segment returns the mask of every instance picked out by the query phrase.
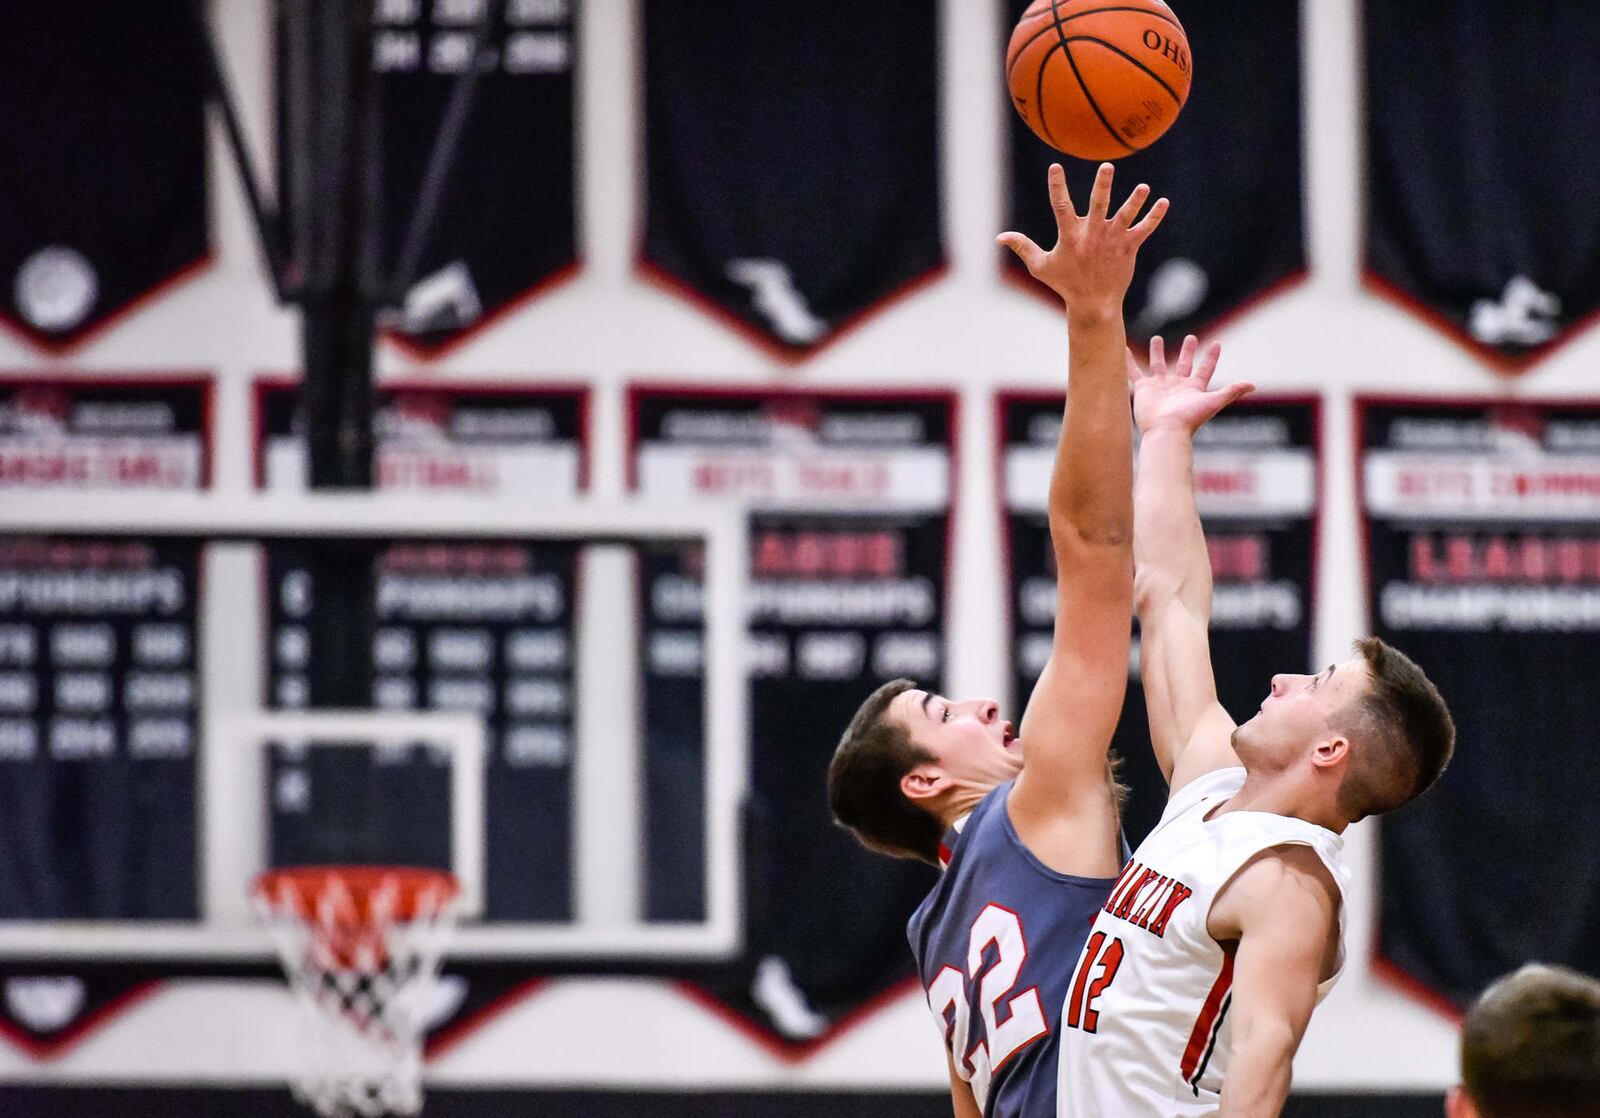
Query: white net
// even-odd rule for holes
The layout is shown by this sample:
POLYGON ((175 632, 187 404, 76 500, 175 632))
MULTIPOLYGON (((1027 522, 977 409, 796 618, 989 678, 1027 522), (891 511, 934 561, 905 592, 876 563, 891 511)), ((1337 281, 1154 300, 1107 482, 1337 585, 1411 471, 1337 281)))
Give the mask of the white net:
POLYGON ((295 1097, 327 1118, 417 1114, 421 1108, 422 1046, 443 952, 453 927, 457 886, 449 874, 393 868, 319 868, 264 873, 254 889, 255 904, 273 933, 290 986, 302 1014, 306 1047, 304 1073, 291 1085, 295 1097))

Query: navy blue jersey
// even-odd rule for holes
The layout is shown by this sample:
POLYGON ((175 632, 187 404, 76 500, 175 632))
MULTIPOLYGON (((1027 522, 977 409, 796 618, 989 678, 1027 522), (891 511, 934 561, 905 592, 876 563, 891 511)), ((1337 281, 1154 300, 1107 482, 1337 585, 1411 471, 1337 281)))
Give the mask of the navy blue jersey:
POLYGON ((1005 806, 1013 781, 993 789, 963 823, 946 836, 941 853, 947 870, 910 919, 907 931, 928 1001, 959 1074, 969 1081, 985 1118, 1052 1118, 1056 1114, 1057 1026, 1070 979, 1093 921, 1117 879, 1074 877, 1050 870, 1021 842, 1005 806))

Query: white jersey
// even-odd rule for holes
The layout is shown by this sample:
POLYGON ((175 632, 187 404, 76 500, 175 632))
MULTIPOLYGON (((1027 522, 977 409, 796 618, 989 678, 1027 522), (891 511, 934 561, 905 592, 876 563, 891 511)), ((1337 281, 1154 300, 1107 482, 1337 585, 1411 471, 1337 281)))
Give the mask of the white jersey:
MULTIPOLYGON (((1340 858, 1343 838, 1326 829, 1292 817, 1238 810, 1207 821, 1207 814, 1242 789, 1246 770, 1231 767, 1203 775, 1174 794, 1159 824, 1138 848, 1097 917, 1079 961, 1061 1014, 1057 1104, 1059 1118, 1190 1118, 1217 1113, 1232 1046, 1228 1014, 1233 962, 1206 930, 1209 914, 1217 894, 1253 856, 1272 847, 1293 844, 1310 846, 1330 870, 1343 896, 1349 878, 1340 858)), ((1344 966, 1344 903, 1340 904, 1338 961, 1334 975, 1318 987, 1319 1004, 1344 966)))

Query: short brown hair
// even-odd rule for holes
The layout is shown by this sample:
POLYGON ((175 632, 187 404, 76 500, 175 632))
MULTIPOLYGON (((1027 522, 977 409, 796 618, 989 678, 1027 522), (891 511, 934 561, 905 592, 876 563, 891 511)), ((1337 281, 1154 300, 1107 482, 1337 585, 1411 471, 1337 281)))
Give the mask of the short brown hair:
POLYGON ((1594 1115, 1600 1095, 1600 982, 1565 968, 1533 964, 1491 985, 1467 1014, 1462 1030, 1461 1059, 1464 1090, 1484 1118, 1576 1118, 1594 1115))
POLYGON ((861 704, 842 736, 828 770, 829 803, 836 822, 850 830, 867 847, 892 856, 919 859, 938 866, 939 846, 944 833, 940 821, 930 812, 911 802, 903 793, 900 780, 917 765, 936 760, 933 754, 915 743, 908 728, 886 715, 892 699, 918 685, 909 679, 896 679, 879 687, 861 704))
POLYGON ((1356 641, 1355 648, 1364 657, 1371 677, 1369 689, 1337 714, 1335 724, 1351 737, 1351 761, 1338 790, 1338 808, 1350 822, 1375 814, 1393 811, 1417 798, 1439 778, 1454 751, 1455 729, 1448 707, 1439 691, 1415 662, 1377 637, 1356 641))

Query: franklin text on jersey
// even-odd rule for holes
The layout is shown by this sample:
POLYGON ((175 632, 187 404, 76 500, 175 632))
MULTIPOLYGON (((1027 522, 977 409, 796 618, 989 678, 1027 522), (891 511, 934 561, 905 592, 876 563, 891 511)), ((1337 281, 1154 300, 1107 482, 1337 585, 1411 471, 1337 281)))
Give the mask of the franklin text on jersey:
MULTIPOLYGON (((1200 1118, 1216 1114, 1231 1052, 1230 1020, 1233 956, 1209 934, 1208 920, 1215 898, 1245 864, 1262 852, 1287 845, 1305 845, 1315 851, 1343 891, 1349 879, 1340 859, 1342 839, 1331 831, 1296 818, 1256 811, 1240 811, 1207 817, 1243 787, 1245 769, 1227 768, 1200 777, 1176 792, 1160 822, 1134 853, 1096 917, 1078 957, 1062 1015, 1059 1044, 1058 1115, 1062 1118, 1097 1118, 1113 1114, 1130 1118, 1200 1118)), ((1338 970, 1318 988, 1319 1001, 1337 980, 1338 970)), ((1343 962, 1342 904, 1339 965, 1343 962)))
POLYGON ((967 1081, 985 1118, 1047 1118, 1057 1110, 1057 1026, 1073 971, 1093 921, 1116 879, 1072 877, 1049 869, 1022 845, 1005 806, 1012 782, 995 787, 963 822, 947 835, 941 855, 946 871, 910 920, 908 933, 928 1002, 958 1076, 967 1081))

